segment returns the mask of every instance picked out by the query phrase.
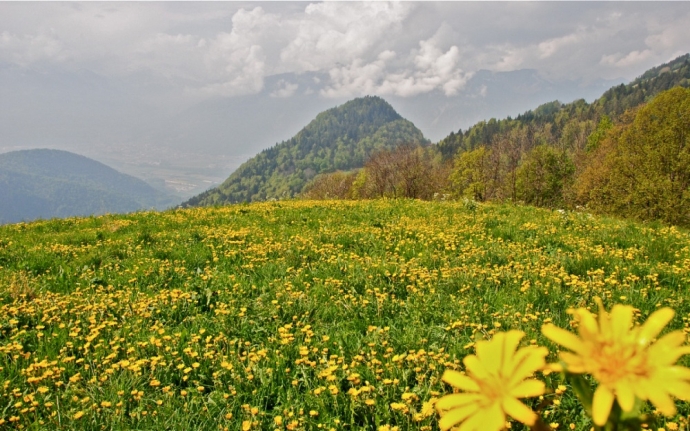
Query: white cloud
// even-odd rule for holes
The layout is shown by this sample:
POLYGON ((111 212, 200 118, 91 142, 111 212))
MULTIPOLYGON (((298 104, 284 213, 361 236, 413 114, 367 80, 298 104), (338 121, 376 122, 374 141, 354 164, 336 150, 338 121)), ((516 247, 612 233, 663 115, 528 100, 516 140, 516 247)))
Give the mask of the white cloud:
POLYGON ((632 65, 635 65, 648 59, 653 54, 651 50, 647 49, 642 51, 636 50, 632 51, 625 55, 618 53, 602 56, 600 64, 618 67, 628 67, 632 65))
POLYGON ((289 97, 295 94, 300 85, 288 82, 282 79, 277 84, 278 88, 271 92, 270 95, 271 97, 282 98, 289 97))
POLYGON ((561 51, 568 46, 576 44, 581 41, 587 36, 584 30, 579 30, 578 32, 566 35, 561 37, 549 39, 549 40, 539 43, 538 47, 539 51, 539 57, 543 59, 550 57, 555 53, 561 51))
POLYGON ((460 69, 460 49, 454 45, 445 51, 438 47, 436 37, 419 42, 419 49, 411 51, 409 59, 393 64, 397 56, 395 52, 388 50, 380 53, 375 61, 366 63, 359 57, 346 66, 332 68, 329 72, 331 84, 322 90, 322 95, 329 97, 346 97, 364 94, 394 95, 404 97, 409 97, 439 89, 447 96, 457 95, 472 75, 460 69))
POLYGON ((346 64, 369 55, 372 48, 384 41, 395 37, 402 23, 413 7, 407 3, 397 3, 375 2, 360 3, 348 2, 344 3, 332 2, 307 5, 304 13, 287 24, 294 28, 295 34, 280 53, 281 71, 289 70, 293 72, 314 71, 330 68, 337 63, 346 64))
POLYGON ((45 33, 20 35, 13 34, 7 31, 3 31, 0 35, 0 59, 23 67, 27 67, 36 63, 48 61, 49 62, 64 62, 69 56, 69 54, 60 40, 53 34, 43 34, 45 33))

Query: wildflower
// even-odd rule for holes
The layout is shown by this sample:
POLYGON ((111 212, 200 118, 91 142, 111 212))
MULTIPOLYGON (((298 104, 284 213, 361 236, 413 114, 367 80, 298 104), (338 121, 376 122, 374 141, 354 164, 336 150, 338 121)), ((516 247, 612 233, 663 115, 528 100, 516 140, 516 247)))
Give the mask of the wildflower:
POLYGON ((595 424, 601 426, 606 424, 615 398, 624 412, 632 411, 636 397, 642 400, 650 400, 664 415, 673 416, 676 410, 671 395, 684 400, 690 399, 690 369, 674 365, 679 357, 690 352, 690 346, 683 347, 685 336, 682 331, 673 331, 652 344, 652 341, 672 319, 675 313, 671 308, 662 308, 653 313, 642 326, 632 326, 634 307, 619 304, 614 306, 610 314, 605 311, 602 302, 598 300, 600 310, 598 322, 588 310, 581 308, 572 312, 579 321, 579 337, 570 332, 550 324, 543 326, 542 331, 546 337, 572 351, 559 354, 568 372, 576 374, 585 373, 591 374, 599 383, 593 398, 592 416, 595 424))
POLYGON ((84 412, 82 411, 78 411, 78 412, 74 414, 73 419, 77 420, 84 416, 84 412))
POLYGON ((533 379, 527 379, 536 371, 544 367, 547 348, 532 346, 516 349, 525 334, 521 331, 498 332, 491 341, 479 341, 476 345, 476 355, 467 355, 463 361, 467 370, 467 375, 451 370, 446 370, 443 376, 443 381, 466 392, 447 395, 436 402, 436 407, 441 416, 439 427, 443 430, 447 430, 463 421, 462 429, 469 431, 477 430, 490 431, 503 429, 506 422, 506 414, 523 423, 530 426, 536 422, 537 415, 517 399, 543 395, 545 386, 543 382, 533 379))

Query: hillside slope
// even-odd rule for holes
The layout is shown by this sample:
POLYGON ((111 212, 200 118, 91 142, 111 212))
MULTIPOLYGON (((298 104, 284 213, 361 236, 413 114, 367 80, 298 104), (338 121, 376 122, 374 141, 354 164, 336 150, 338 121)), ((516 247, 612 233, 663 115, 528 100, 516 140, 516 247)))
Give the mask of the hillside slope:
POLYGON ((175 203, 172 198, 154 189, 143 181, 131 176, 123 174, 97 161, 65 151, 38 149, 0 154, 0 223, 10 223, 35 219, 109 213, 120 213, 153 208, 162 209, 175 203))
MULTIPOLYGON (((472 209, 459 201, 374 200, 370 201, 288 201, 63 220, 0 227, 0 383, 0 403, 0 430, 80 430, 217 431, 221 429, 284 430, 411 431, 438 430, 438 418, 428 406, 454 389, 440 380, 447 369, 459 369, 465 356, 475 353, 474 343, 506 330, 524 331, 523 346, 535 344, 549 349, 556 360, 556 346, 540 332, 545 323, 572 329, 574 316, 568 310, 584 306, 595 312, 600 297, 607 310, 622 302, 641 324, 653 312, 667 306, 677 311, 662 334, 690 332, 690 231, 656 224, 642 224, 599 217, 583 212, 559 212, 525 206, 482 204, 472 209), (37 400, 34 411, 29 411, 24 398, 37 400)), ((535 376, 548 390, 549 423, 578 423, 577 431, 592 428, 569 381, 535 372, 535 376)), ((677 401, 678 415, 666 419, 650 405, 639 402, 648 430, 670 430, 690 414, 690 404, 677 401)), ((678 365, 690 366, 690 355, 683 356, 678 365)), ((512 421, 512 430, 528 429, 512 421)), ((529 399, 530 407, 544 404, 529 399)))
POLYGON ((429 143, 414 125, 400 116, 387 102, 378 97, 366 97, 356 99, 321 113, 294 137, 262 152, 245 163, 222 184, 187 201, 183 206, 198 206, 249 201, 255 201, 296 195, 316 174, 337 170, 345 170, 361 167, 369 156, 377 150, 394 147, 403 143, 424 144, 429 143))
POLYGON ((543 104, 514 118, 509 117, 502 120, 492 119, 479 122, 465 131, 452 132, 438 143, 438 149, 446 158, 450 158, 459 151, 471 150, 480 146, 492 146, 497 141, 508 137, 511 131, 520 128, 529 128, 528 137, 536 142, 558 142, 561 147, 571 149, 583 144, 587 137, 594 129, 604 114, 614 120, 626 111, 647 102, 660 93, 677 86, 690 87, 690 54, 686 54, 669 62, 651 69, 630 83, 612 87, 591 104, 582 99, 566 104, 555 101, 543 104))

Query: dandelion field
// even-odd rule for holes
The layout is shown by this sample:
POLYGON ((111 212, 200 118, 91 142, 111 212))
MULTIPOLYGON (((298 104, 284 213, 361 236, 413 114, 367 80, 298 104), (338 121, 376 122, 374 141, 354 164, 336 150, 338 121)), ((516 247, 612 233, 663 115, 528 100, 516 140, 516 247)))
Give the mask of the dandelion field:
MULTIPOLYGON (((594 297, 601 297, 607 307, 619 303, 634 305, 639 321, 664 305, 677 311, 669 327, 690 333, 690 236, 687 231, 658 224, 641 224, 571 212, 492 204, 475 207, 458 202, 383 201, 294 201, 34 222, 0 227, 0 429, 100 429, 359 430, 438 430, 434 401, 453 390, 440 379, 445 369, 463 370, 462 360, 480 339, 488 339, 499 330, 518 329, 528 334, 522 342, 550 347, 549 361, 556 361, 557 346, 540 333, 543 323, 571 328, 570 307, 586 307, 596 312, 594 297)), ((592 424, 560 374, 536 374, 547 386, 547 395, 527 402, 553 429, 589 430, 592 424)), ((677 401, 678 415, 668 419, 647 406, 651 429, 688 429, 689 403, 677 401)), ((679 364, 690 364, 687 355, 679 364)))

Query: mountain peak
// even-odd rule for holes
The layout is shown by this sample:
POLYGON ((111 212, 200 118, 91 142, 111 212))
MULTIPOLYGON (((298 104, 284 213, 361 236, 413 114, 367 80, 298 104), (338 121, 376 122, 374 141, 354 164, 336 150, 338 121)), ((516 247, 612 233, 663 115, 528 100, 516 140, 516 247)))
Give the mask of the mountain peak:
POLYGON ((423 144, 429 143, 414 125, 400 116, 388 102, 377 96, 366 96, 351 100, 341 105, 322 112, 292 138, 265 150, 242 165, 221 185, 189 200, 183 206, 195 206, 260 200, 290 196, 300 193, 302 189, 315 175, 336 170, 348 170, 361 167, 372 153, 381 149, 394 147, 404 143, 423 144))

